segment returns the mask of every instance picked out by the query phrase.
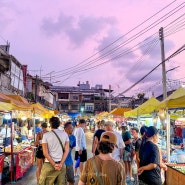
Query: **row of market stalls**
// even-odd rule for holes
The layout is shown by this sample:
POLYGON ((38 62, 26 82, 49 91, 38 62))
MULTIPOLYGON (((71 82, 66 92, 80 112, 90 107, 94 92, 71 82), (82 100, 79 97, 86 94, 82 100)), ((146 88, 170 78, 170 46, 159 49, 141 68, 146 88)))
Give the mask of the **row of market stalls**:
MULTIPOLYGON (((2 149, 0 157, 0 177, 1 175, 3 179, 3 175, 2 173, 4 169, 6 174, 10 175, 10 181, 13 182, 22 177, 29 167, 33 165, 34 159, 34 147, 29 143, 19 143, 15 145, 13 142, 14 138, 14 124, 13 119, 20 119, 24 120, 31 119, 33 120, 33 131, 35 127, 35 120, 38 119, 42 118, 43 119, 47 119, 54 115, 54 111, 49 110, 44 107, 39 103, 30 104, 27 100, 19 95, 14 95, 4 94, 0 93, 0 107, 1 119, 4 118, 8 119, 11 124, 10 125, 11 132, 10 139, 11 143, 10 146, 2 149), (5 168, 4 164, 9 164, 5 168), (6 163, 5 162, 6 159, 6 163)), ((33 137, 34 139, 34 135, 33 133, 33 137)))
POLYGON ((178 146, 174 146, 170 143, 170 139, 171 133, 170 135, 171 126, 170 121, 175 120, 178 120, 178 122, 176 121, 176 126, 181 126, 179 127, 185 126, 185 119, 184 121, 185 114, 184 109, 185 111, 185 90, 181 87, 180 87, 164 100, 161 102, 157 100, 157 99, 153 97, 148 100, 138 107, 132 110, 127 110, 123 108, 118 108, 109 113, 108 112, 104 112, 97 116, 98 119, 112 119, 116 121, 116 119, 128 120, 133 118, 137 121, 138 127, 142 125, 139 125, 142 118, 150 117, 152 120, 152 125, 156 126, 157 119, 159 120, 161 125, 160 128, 165 131, 165 136, 161 139, 165 139, 165 146, 164 148, 163 143, 161 147, 165 150, 166 159, 167 157, 168 170, 166 174, 166 185, 177 185, 181 184, 181 182, 185 183, 185 151, 184 153, 185 147, 185 137, 182 144, 183 147, 178 146), (175 155, 175 161, 173 160, 175 155))

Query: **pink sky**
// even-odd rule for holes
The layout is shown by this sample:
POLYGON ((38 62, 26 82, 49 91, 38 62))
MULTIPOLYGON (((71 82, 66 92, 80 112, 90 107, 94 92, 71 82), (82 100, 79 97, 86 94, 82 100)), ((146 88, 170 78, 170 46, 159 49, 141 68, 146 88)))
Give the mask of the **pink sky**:
MULTIPOLYGON (((6 41, 10 42, 10 53, 16 57, 22 64, 27 64, 31 74, 40 76, 50 81, 50 75, 45 75, 51 73, 51 82, 61 81, 54 85, 68 85, 75 86, 79 81, 84 82, 89 81, 92 87, 98 84, 102 84, 104 88, 108 88, 110 83, 116 94, 125 90, 155 67, 161 62, 160 45, 158 38, 158 30, 164 26, 166 58, 170 55, 185 43, 184 34, 184 16, 178 20, 180 24, 169 24, 185 13, 185 9, 183 0, 174 1, 170 6, 144 24, 128 34, 127 33, 134 28, 173 1, 169 0, 97 0, 90 1, 84 0, 75 0, 65 1, 57 0, 53 1, 49 0, 40 1, 34 0, 0 0, 0 45, 6 44, 6 41), (180 10, 164 20, 165 15, 179 6, 180 10), (147 32, 136 39, 130 39, 144 29, 147 32), (158 19, 162 21, 148 31, 147 28, 158 19), (118 59, 112 59, 121 54, 123 55, 118 59), (109 47, 108 46, 119 38, 119 40, 109 47), (122 46, 119 50, 113 48, 118 48, 118 46, 122 46), (115 52, 107 54, 110 50, 115 52), (101 52, 100 52, 104 47, 108 47, 101 52), (92 70, 95 65, 99 66, 92 70), (137 45, 136 49, 132 48, 137 45)), ((140 83, 124 95, 135 96, 141 92, 146 93, 146 97, 151 97, 153 91, 157 95, 162 92, 161 76, 162 74, 160 67, 147 78, 140 83)), ((183 52, 165 64, 167 70, 177 66, 181 66, 167 74, 167 79, 178 80, 184 81, 185 76, 184 72, 185 68, 184 64, 185 52, 183 52)), ((168 90, 179 87, 178 83, 168 83, 168 90)))

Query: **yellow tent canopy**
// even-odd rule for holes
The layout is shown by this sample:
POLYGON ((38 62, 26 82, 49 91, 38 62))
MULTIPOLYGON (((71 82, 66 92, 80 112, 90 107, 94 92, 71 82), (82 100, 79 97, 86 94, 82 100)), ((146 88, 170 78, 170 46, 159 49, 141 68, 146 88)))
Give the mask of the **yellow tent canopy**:
MULTIPOLYGON (((0 103, 0 109, 3 110, 7 111, 14 110, 21 110, 23 111, 32 110, 32 108, 29 103, 28 103, 26 99, 25 99, 19 95, 13 95, 1 94, 1 97, 3 97, 5 101, 4 102, 2 101, 0 103)), ((0 98, 1 101, 2 99, 3 98, 0 98)))
POLYGON ((161 102, 157 100, 157 99, 153 97, 151 98, 138 107, 130 111, 124 113, 125 118, 126 117, 137 116, 141 115, 148 114, 152 113, 160 103, 161 102))
POLYGON ((124 116, 124 112, 129 111, 132 109, 130 108, 116 108, 110 112, 109 115, 123 116, 124 116))
POLYGON ((185 107, 185 90, 181 87, 180 87, 164 100, 156 107, 158 111, 160 109, 171 108, 178 108, 185 107))
POLYGON ((49 110, 44 107, 39 103, 36 103, 31 105, 33 109, 35 114, 42 116, 46 118, 52 117, 54 115, 54 111, 49 110))
POLYGON ((0 102, 10 103, 10 99, 5 95, 1 93, 0 94, 0 102))
POLYGON ((6 111, 4 112, 8 111, 11 111, 12 109, 12 104, 10 103, 0 102, 0 110, 2 111, 6 111))

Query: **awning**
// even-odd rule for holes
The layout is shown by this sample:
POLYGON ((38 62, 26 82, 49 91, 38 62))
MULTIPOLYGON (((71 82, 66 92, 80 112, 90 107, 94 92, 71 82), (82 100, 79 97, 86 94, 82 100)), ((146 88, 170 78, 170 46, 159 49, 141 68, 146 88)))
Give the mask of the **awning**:
POLYGON ((32 104, 31 107, 33 108, 34 112, 34 114, 39 115, 45 118, 49 118, 53 116, 54 115, 54 111, 49 110, 44 107, 42 107, 44 106, 39 103, 34 103, 36 104, 32 104))
POLYGON ((181 108, 185 107, 185 90, 181 87, 180 87, 164 100, 156 107, 158 111, 160 109, 171 108, 179 108, 183 107, 181 108))
POLYGON ((152 113, 160 103, 161 102, 157 100, 157 99, 153 97, 151 98, 138 107, 130 111, 124 113, 124 116, 127 117, 137 116, 141 115, 148 114, 152 113))
POLYGON ((124 112, 130 111, 132 109, 130 108, 116 108, 110 112, 109 115, 120 116, 124 116, 124 112))
POLYGON ((5 95, 10 101, 12 108, 12 110, 20 110, 24 111, 31 110, 33 109, 26 99, 25 99, 19 95, 9 94, 5 94, 5 95))

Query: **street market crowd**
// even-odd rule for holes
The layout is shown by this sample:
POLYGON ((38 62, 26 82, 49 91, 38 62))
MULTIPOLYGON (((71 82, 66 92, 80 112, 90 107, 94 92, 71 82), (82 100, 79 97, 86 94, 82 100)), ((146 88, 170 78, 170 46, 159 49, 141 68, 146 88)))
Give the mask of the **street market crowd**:
MULTIPOLYGON (((164 171, 167 171, 167 166, 163 163, 161 151, 157 144, 158 142, 158 130, 153 126, 148 127, 144 125, 139 128, 135 126, 128 128, 127 122, 123 122, 119 127, 120 131, 116 131, 115 122, 102 120, 97 122, 92 141, 92 151, 87 151, 86 138, 85 129, 87 125, 85 119, 79 119, 75 125, 69 121, 62 123, 58 117, 51 117, 48 124, 45 122, 42 123, 38 122, 35 128, 36 137, 35 141, 37 166, 36 175, 38 185, 63 185, 65 184, 74 185, 75 181, 75 176, 80 175, 78 185, 125 185, 129 182, 136 185, 162 185, 165 180, 164 171), (88 159, 87 152, 91 152, 93 157, 88 159), (72 149, 75 152, 74 161, 72 155, 72 149)), ((26 121, 20 131, 20 136, 22 140, 28 140, 28 131, 26 121)), ((9 145, 9 140, 4 141, 9 145)), ((1 129, 1 135, 3 132, 1 129)))

